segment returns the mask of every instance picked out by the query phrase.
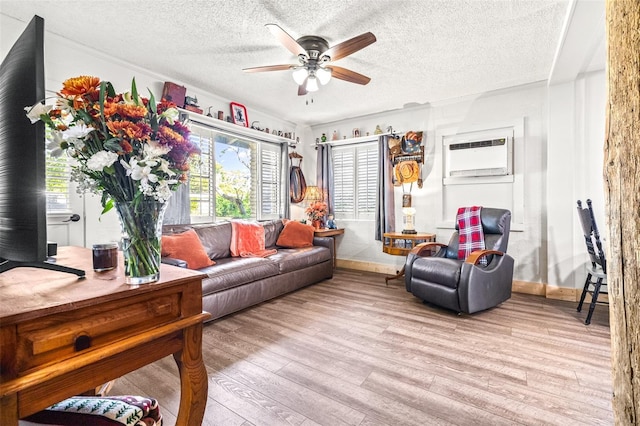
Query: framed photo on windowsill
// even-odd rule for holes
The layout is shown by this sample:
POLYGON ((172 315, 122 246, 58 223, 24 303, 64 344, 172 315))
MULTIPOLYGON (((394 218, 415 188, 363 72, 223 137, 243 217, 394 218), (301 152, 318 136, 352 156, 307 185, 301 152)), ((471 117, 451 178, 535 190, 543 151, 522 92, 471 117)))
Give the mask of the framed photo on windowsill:
POLYGON ((249 124, 247 116, 247 112, 245 106, 235 102, 230 102, 231 113, 232 119, 234 124, 241 125, 239 126, 249 127, 249 124))

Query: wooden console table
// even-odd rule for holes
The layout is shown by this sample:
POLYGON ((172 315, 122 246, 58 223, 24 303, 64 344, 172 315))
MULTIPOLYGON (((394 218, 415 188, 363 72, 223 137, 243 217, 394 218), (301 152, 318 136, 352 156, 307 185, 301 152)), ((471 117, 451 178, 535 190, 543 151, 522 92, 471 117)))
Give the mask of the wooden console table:
POLYGON ((337 258, 335 237, 339 235, 344 235, 344 228, 331 229, 327 228, 322 228, 314 230, 314 236, 323 237, 332 237, 333 241, 333 267, 336 268, 336 258, 337 258))
MULTIPOLYGON (((425 242, 435 242, 436 235, 431 233, 427 233, 405 234, 397 232, 383 233, 383 252, 393 255, 403 256, 407 256, 410 251, 418 244, 425 242)), ((394 279, 398 279, 404 275, 405 271, 404 264, 402 268, 395 276, 385 277, 385 284, 388 285, 388 281, 394 279)))
POLYGON ((71 274, 31 268, 18 268, 0 274, 0 425, 18 425, 18 420, 61 400, 84 392, 171 354, 177 363, 181 381, 181 395, 177 425, 201 425, 207 400, 207 375, 202 358, 202 322, 211 316, 202 310, 202 273, 162 264, 160 281, 135 287, 125 284, 122 257, 118 269, 98 274, 92 270, 92 250, 78 247, 63 247, 59 249, 58 264, 86 270, 86 279, 79 279, 71 274))

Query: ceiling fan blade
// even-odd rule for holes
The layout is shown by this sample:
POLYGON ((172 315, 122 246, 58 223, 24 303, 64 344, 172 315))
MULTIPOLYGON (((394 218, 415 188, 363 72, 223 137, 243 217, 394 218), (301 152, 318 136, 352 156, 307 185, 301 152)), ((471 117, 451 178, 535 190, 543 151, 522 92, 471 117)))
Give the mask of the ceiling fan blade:
POLYGON ((306 90, 306 86, 308 78, 305 78, 304 82, 298 87, 298 96, 302 96, 307 94, 309 92, 306 90))
POLYGON ((301 55, 307 55, 306 50, 292 37, 285 31, 281 27, 276 24, 267 24, 265 25, 281 44, 282 44, 290 51, 296 56, 301 55))
POLYGON ((325 68, 331 69, 332 73, 332 77, 346 81, 358 84, 365 85, 369 83, 371 79, 368 77, 358 73, 342 67, 330 65, 325 68))
POLYGON ((376 38, 373 33, 367 32, 338 44, 332 47, 323 53, 323 56, 329 56, 332 61, 338 60, 356 52, 375 42, 376 38))
POLYGON ((254 72, 277 71, 287 70, 295 67, 295 65, 285 64, 281 65, 277 65, 263 66, 256 67, 246 68, 243 69, 244 72, 252 73, 254 72))

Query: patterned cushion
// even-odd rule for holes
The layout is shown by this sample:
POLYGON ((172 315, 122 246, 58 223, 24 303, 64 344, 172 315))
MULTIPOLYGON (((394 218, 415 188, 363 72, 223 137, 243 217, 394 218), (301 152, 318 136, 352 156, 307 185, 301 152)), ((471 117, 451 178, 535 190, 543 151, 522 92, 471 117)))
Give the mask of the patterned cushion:
POLYGON ((38 423, 75 426, 83 426, 87 425, 96 426, 162 426, 162 419, 157 400, 138 396, 108 396, 104 397, 82 396, 75 396, 52 405, 44 410, 26 418, 25 420, 38 423))

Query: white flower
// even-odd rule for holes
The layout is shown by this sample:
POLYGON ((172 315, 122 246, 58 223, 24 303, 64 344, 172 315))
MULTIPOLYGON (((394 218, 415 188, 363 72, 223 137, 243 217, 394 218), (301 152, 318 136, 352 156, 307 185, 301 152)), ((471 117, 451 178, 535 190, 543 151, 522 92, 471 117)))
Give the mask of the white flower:
POLYGON ((132 158, 128 164, 125 160, 120 160, 120 164, 122 165, 126 172, 126 175, 129 176, 132 174, 133 169, 137 164, 137 159, 133 158, 132 158))
POLYGON ((87 168, 94 171, 101 171, 105 168, 111 166, 118 158, 118 154, 113 152, 105 151, 100 151, 89 158, 86 163, 87 168))
POLYGON ((160 114, 160 117, 165 118, 167 122, 171 125, 173 125, 175 121, 179 119, 179 111, 175 108, 169 108, 164 111, 164 112, 160 114))
POLYGON ((163 172, 169 176, 172 176, 176 174, 175 172, 170 169, 170 164, 168 160, 160 158, 162 159, 159 159, 159 165, 158 169, 163 172))
POLYGON ((167 146, 160 145, 157 141, 149 141, 146 145, 145 143, 143 150, 144 150, 145 160, 154 159, 152 158, 160 157, 167 154, 171 149, 171 147, 167 146))
POLYGON ((150 182, 154 183, 158 181, 158 176, 152 173, 152 167, 133 158, 128 165, 123 159, 121 162, 126 171, 127 176, 131 176, 132 179, 141 181, 141 186, 143 186, 150 182))
POLYGON ((50 150, 50 155, 54 157, 60 157, 64 151, 61 145, 64 140, 60 131, 55 131, 51 131, 52 138, 47 145, 47 149, 50 150))
POLYGON ((157 175, 153 174, 150 166, 139 167, 134 169, 131 175, 132 179, 136 180, 140 180, 140 181, 145 183, 150 182, 154 183, 158 181, 157 175))
POLYGON ((38 103, 30 107, 26 107, 23 109, 27 112, 27 116, 30 120, 32 125, 33 124, 40 120, 40 116, 44 114, 48 114, 52 107, 51 105, 45 105, 41 103, 38 103))
POLYGON ((85 137, 90 133, 95 130, 92 126, 87 126, 81 122, 75 125, 68 128, 62 132, 64 140, 75 142, 85 137))
POLYGON ((170 185, 171 181, 161 181, 157 186, 154 194, 154 198, 160 202, 164 202, 168 201, 172 194, 172 191, 169 185, 170 185))

